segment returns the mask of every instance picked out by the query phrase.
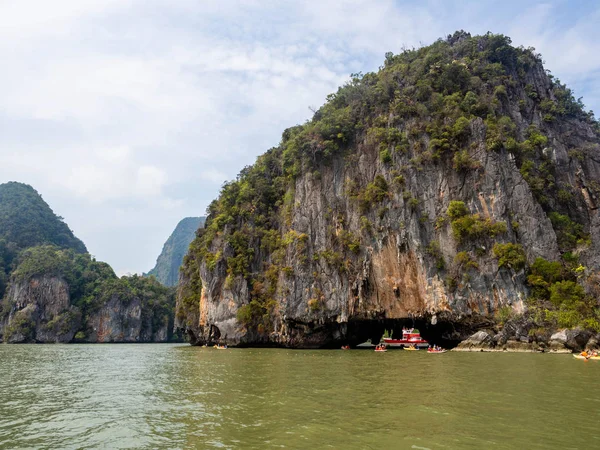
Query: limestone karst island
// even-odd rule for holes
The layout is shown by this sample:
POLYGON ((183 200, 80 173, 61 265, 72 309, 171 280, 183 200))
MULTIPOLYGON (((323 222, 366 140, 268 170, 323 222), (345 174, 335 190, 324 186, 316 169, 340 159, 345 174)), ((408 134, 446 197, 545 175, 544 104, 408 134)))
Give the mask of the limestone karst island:
POLYGON ((600 122, 593 113, 600 108, 599 6, 550 3, 479 5, 466 16, 451 6, 402 2, 263 5, 242 2, 199 4, 58 5, 52 13, 35 0, 29 9, 16 4, 0 6, 0 19, 16 49, 0 47, 9 68, 0 78, 7 103, 0 113, 0 144, 0 448, 273 448, 518 449, 600 448, 600 353, 600 122), (497 17, 496 32, 486 32, 490 17, 497 17), (513 8, 517 19, 498 13, 513 8))

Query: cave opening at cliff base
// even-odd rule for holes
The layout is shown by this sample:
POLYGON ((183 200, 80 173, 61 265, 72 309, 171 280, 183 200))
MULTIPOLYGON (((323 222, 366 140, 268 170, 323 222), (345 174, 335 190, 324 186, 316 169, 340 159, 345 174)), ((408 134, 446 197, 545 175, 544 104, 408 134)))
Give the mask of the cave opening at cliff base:
POLYGON ((372 343, 376 343, 380 342, 386 330, 391 337, 398 338, 402 337, 402 328, 413 328, 417 330, 421 333, 421 337, 433 345, 438 345, 448 349, 456 347, 462 339, 471 334, 471 331, 450 321, 438 320, 435 325, 431 323, 431 319, 427 317, 419 318, 364 320, 350 321, 347 326, 346 341, 332 342, 326 347, 334 348, 340 345, 348 345, 354 347, 368 340, 372 343))

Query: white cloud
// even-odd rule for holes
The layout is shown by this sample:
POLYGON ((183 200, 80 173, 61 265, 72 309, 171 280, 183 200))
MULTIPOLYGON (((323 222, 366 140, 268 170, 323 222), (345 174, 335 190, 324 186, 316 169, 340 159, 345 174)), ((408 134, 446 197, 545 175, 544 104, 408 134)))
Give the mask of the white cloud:
POLYGON ((162 190, 167 181, 167 176, 165 172, 158 168, 153 166, 142 166, 137 170, 137 174, 135 188, 135 193, 143 197, 153 197, 162 195, 162 190))
POLYGON ((107 148, 103 149, 97 153, 98 157, 103 160, 109 163, 123 163, 130 158, 131 152, 130 148, 126 146, 116 146, 118 147, 107 148))
POLYGON ((541 52, 548 68, 573 82, 592 73, 600 70, 600 26, 600 9, 593 13, 579 18, 572 23, 566 26, 558 20, 556 6, 549 3, 544 3, 532 7, 524 11, 517 22, 511 27, 510 34, 515 42, 529 46, 535 47, 537 51, 541 52))
POLYGON ((168 181, 168 177, 165 171, 155 166, 149 165, 139 166, 135 160, 131 151, 128 147, 114 147, 85 153, 85 158, 80 158, 81 164, 72 166, 65 176, 59 171, 51 178, 54 185, 61 186, 74 197, 79 197, 94 204, 99 204, 114 200, 128 199, 150 204, 163 201, 169 203, 165 197, 164 189, 168 181))
POLYGON ((102 13, 109 7, 124 7, 128 2, 124 0, 56 0, 50 1, 14 0, 4 0, 0 4, 0 16, 2 20, 0 28, 0 39, 15 37, 30 39, 34 37, 63 36, 67 35, 78 20, 102 13))
POLYGON ((210 182, 215 184, 220 185, 228 178, 226 174, 214 168, 210 168, 212 169, 205 170, 200 173, 200 177, 210 182))

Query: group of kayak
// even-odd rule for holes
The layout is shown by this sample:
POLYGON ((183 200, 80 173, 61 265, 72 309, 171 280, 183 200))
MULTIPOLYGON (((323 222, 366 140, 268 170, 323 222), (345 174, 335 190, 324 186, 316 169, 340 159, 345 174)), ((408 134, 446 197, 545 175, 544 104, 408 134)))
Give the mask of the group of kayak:
MULTIPOLYGON (((574 354, 573 356, 578 359, 586 360, 600 360, 600 356, 598 351, 593 350, 585 350, 578 354, 574 354)), ((439 346, 435 345, 430 345, 427 349, 427 353, 444 353, 448 351, 439 346)), ((385 343, 381 343, 376 346, 374 352, 387 352, 387 347, 385 343)), ((420 350, 418 346, 410 345, 408 347, 404 347, 404 350, 411 351, 415 351, 420 350)), ((228 348, 226 344, 222 345, 217 343, 214 347, 216 349, 223 350, 228 348)), ((349 350, 351 346, 347 345, 341 346, 342 350, 349 350)))
POLYGON ((448 350, 442 348, 442 347, 435 345, 431 345, 427 350, 428 353, 444 353, 448 350))
MULTIPOLYGON (((433 345, 434 346, 430 346, 427 350, 428 353, 445 353, 447 350, 439 346, 433 345)), ((386 352, 387 350, 386 344, 380 344, 375 347, 375 352, 386 352)), ((404 350, 411 351, 415 351, 420 350, 418 346, 410 345, 406 347, 404 347, 404 350)))
MULTIPOLYGON (((585 360, 600 360, 600 356, 598 352, 599 351, 585 350, 578 354, 574 354, 574 358, 585 360)), ((439 346, 435 345, 430 345, 427 349, 427 353, 444 353, 448 351, 439 346)), ((386 352, 387 348, 385 343, 381 343, 376 346, 374 352, 386 352)), ((418 346, 410 345, 403 350, 411 351, 415 351, 420 350, 418 346)), ((227 345, 216 344, 214 347, 216 349, 223 350, 228 348, 227 345)), ((341 346, 342 350, 349 350, 351 346, 347 345, 341 346)))
POLYGON ((589 360, 600 360, 600 357, 597 351, 585 350, 579 354, 575 354, 574 357, 578 359, 589 360))

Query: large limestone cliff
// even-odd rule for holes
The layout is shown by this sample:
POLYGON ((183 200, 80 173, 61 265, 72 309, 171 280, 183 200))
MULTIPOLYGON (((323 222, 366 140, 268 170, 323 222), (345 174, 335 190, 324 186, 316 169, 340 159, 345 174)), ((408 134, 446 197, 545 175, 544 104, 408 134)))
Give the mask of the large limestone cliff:
POLYGON ((511 47, 504 36, 473 37, 458 33, 427 48, 398 55, 386 55, 386 65, 376 74, 368 74, 338 91, 307 125, 285 131, 281 145, 260 157, 255 166, 224 187, 220 197, 210 207, 205 231, 193 242, 184 263, 179 285, 176 325, 186 330, 193 344, 222 341, 235 345, 280 345, 296 347, 324 347, 379 338, 384 329, 415 324, 432 339, 457 342, 480 328, 501 329, 505 323, 526 317, 524 335, 531 340, 562 326, 597 326, 598 304, 593 292, 600 263, 600 219, 597 208, 600 191, 600 142, 597 122, 573 100, 569 90, 550 77, 533 51, 511 47), (560 273, 553 278, 541 269, 556 261, 560 273), (548 311, 541 319, 533 313, 548 311))

